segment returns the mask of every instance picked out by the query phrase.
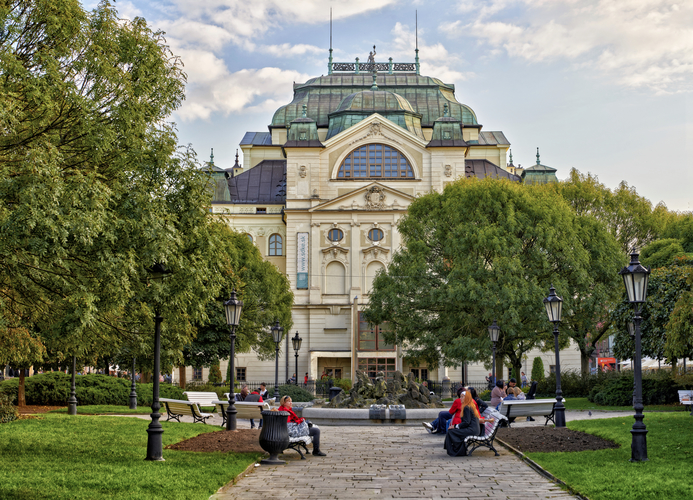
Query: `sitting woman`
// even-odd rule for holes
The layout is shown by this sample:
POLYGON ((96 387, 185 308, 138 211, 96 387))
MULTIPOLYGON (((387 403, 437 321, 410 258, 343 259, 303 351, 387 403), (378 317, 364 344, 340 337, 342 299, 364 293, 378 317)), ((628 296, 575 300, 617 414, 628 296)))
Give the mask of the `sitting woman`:
POLYGON ((457 391, 458 400, 457 398, 450 409, 450 410, 441 411, 436 419, 430 423, 428 422, 423 422, 422 424, 431 434, 436 433, 445 434, 449 425, 449 421, 453 418, 455 412, 461 405, 460 395, 465 391, 465 387, 459 387, 457 391))
POLYGON ((460 400, 460 409, 456 411, 446 435, 444 448, 450 456, 467 456, 467 450, 465 438, 469 436, 478 436, 480 433, 480 417, 470 391, 464 393, 460 400))
POLYGON ((307 421, 303 418, 298 417, 292 409, 292 398, 288 395, 281 398, 278 411, 285 411, 289 413, 287 423, 290 437, 310 436, 312 438, 313 448, 312 454, 316 456, 326 456, 326 453, 320 451, 320 429, 316 426, 309 426, 307 421))
POLYGON ((504 389, 504 385, 503 380, 498 380, 495 385, 491 393, 491 397, 490 406, 497 410, 500 405, 502 398, 506 397, 506 393, 504 389))

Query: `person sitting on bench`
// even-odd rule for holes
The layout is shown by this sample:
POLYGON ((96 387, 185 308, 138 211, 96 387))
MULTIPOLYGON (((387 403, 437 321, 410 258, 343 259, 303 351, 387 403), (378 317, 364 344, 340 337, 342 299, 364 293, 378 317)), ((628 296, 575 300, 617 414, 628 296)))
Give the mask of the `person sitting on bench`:
POLYGON ((464 392, 465 388, 461 386, 456 390, 458 398, 455 400, 450 410, 441 411, 436 419, 430 423, 428 422, 423 422, 422 425, 432 434, 436 433, 445 434, 449 425, 449 421, 453 418, 455 412, 453 408, 458 409, 461 403, 459 397, 464 392))
POLYGON ((470 391, 462 393, 460 400, 460 406, 456 411, 446 435, 444 447, 450 456, 467 456, 467 450, 465 438, 469 436, 478 436, 480 433, 480 417, 470 391))
POLYGON ((495 386, 492 391, 491 394, 490 406, 498 410, 498 409, 503 398, 507 395, 504 389, 504 384, 503 380, 497 380, 495 386))
POLYGON ((289 413, 287 422, 290 437, 309 436, 312 438, 313 448, 313 456, 327 456, 324 452, 320 451, 320 429, 310 424, 303 418, 298 417, 292 409, 292 400, 290 396, 286 395, 281 398, 278 411, 285 411, 289 413))

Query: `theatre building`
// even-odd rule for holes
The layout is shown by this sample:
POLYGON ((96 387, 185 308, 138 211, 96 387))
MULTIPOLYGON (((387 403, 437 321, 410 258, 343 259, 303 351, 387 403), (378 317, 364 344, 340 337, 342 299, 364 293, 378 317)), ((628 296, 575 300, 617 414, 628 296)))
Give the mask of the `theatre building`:
MULTIPOLYGON (((502 131, 484 129, 471 107, 456 100, 455 87, 436 78, 419 74, 418 56, 415 63, 328 63, 328 74, 295 84, 293 100, 275 111, 266 131, 247 132, 240 142, 242 160, 225 170, 209 162, 216 184, 212 211, 222 216, 232 228, 249 236, 265 258, 288 275, 294 295, 293 328, 287 337, 298 331, 303 340, 299 356, 299 379, 307 372, 313 380, 324 374, 354 379, 355 370, 414 372, 420 377, 439 381, 447 374, 452 380, 483 380, 485 373, 483 365, 430 370, 425 366, 410 366, 402 357, 401 347, 385 343, 378 329, 363 321, 360 312, 367 303, 374 275, 386 267, 401 242, 396 226, 415 196, 443 188, 460 177, 490 177, 522 182, 513 165, 505 164, 510 143, 502 131)), ((250 381, 274 381, 274 361, 259 361, 253 353, 236 355, 237 378, 250 381)), ((294 352, 287 338, 280 355, 280 381, 294 373, 294 352)), ((195 374, 191 368, 187 379, 206 378, 207 369, 195 374)), ((546 368, 552 363, 550 355, 544 355, 546 368)), ((571 366, 569 354, 563 364, 571 366)))

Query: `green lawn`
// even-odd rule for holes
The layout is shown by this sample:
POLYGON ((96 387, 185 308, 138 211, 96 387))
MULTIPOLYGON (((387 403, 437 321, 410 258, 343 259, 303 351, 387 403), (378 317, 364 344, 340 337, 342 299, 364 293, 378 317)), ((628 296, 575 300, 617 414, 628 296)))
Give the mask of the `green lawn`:
MULTIPOLYGON (((130 410, 127 406, 109 405, 87 405, 83 406, 77 406, 77 415, 104 415, 115 414, 119 415, 136 414, 150 414, 152 411, 150 407, 139 407, 134 410, 130 410)), ((60 413, 67 414, 67 408, 59 408, 61 409, 52 410, 51 413, 60 413)))
MULTIPOLYGON (((232 480, 258 458, 257 454, 201 453, 164 450, 165 462, 145 462, 148 420, 136 418, 99 416, 70 416, 59 414, 46 414, 37 419, 22 420, 0 425, 0 456, 5 457, 0 468, 0 498, 23 500, 44 498, 57 499, 146 499, 157 498, 176 499, 206 499, 219 488, 232 480)), ((164 447, 205 432, 218 431, 217 427, 199 424, 162 422, 164 447)))
MULTIPOLYGON (((587 410, 610 411, 634 411, 632 406, 600 406, 591 402, 586 398, 566 398, 565 404, 566 410, 587 410)), ((645 407, 645 411, 673 411, 684 412, 683 406, 679 404, 672 405, 650 405, 645 407)), ((687 413, 691 413, 689 409, 687 413)))
POLYGON ((565 453, 527 453, 529 457, 578 492, 591 500, 648 500, 658 498, 673 500, 693 499, 693 418, 687 413, 648 413, 643 420, 647 427, 648 462, 629 463, 631 452, 631 428, 635 420, 631 417, 574 421, 567 423, 570 429, 587 432, 613 441, 621 445, 619 449, 565 453))

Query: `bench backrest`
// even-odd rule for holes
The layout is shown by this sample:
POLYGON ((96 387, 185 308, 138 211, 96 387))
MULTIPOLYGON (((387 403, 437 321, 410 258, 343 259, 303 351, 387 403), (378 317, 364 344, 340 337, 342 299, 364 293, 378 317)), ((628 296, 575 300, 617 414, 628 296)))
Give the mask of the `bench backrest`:
POLYGON ((690 401, 693 399, 693 390, 679 390, 678 393, 680 402, 681 402, 685 401, 683 400, 690 401))
POLYGON ((189 401, 197 403, 202 406, 214 406, 213 401, 218 400, 219 396, 213 392, 201 392, 189 391, 182 393, 187 397, 189 401))
POLYGON ((512 400, 510 401, 502 401, 499 411, 504 416, 510 418, 520 416, 541 416, 548 415, 552 413, 555 400, 523 400, 512 400))
POLYGON ((162 402, 164 407, 168 413, 179 415, 187 415, 194 414, 199 416, 200 412, 197 403, 186 401, 181 400, 165 399, 163 398, 159 400, 162 402))
MULTIPOLYGON (((250 402, 235 402, 234 405, 237 411, 236 418, 253 419, 258 418, 262 418, 261 411, 270 410, 270 407, 268 403, 250 402)), ((229 401, 222 401, 218 400, 213 403, 215 403, 216 411, 220 416, 225 413, 229 405, 229 401)))

